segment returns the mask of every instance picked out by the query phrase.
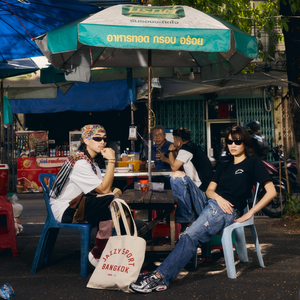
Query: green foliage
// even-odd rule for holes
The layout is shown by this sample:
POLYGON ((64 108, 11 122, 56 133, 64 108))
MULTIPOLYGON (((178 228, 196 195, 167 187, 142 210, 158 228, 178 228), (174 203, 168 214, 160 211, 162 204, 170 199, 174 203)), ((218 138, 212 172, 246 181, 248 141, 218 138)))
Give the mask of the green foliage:
POLYGON ((288 198, 288 202, 286 206, 285 207, 285 214, 288 215, 299 215, 300 213, 300 200, 298 198, 298 192, 296 196, 297 197, 293 197, 289 194, 285 192, 288 198))
MULTIPOLYGON (((274 54, 276 44, 283 39, 281 29, 288 31, 288 18, 279 16, 280 0, 269 0, 263 2, 244 0, 151 0, 151 4, 155 6, 176 5, 185 5, 190 6, 202 11, 218 17, 228 22, 233 24, 241 29, 257 38, 260 52, 260 58, 263 59, 267 56, 262 52, 267 52, 267 54, 273 56, 274 54), (269 49, 263 49, 260 39, 264 36, 260 33, 264 31, 269 35, 269 49)), ((288 2, 293 13, 294 13, 300 10, 300 0, 281 0, 283 2, 288 1, 288 2)))

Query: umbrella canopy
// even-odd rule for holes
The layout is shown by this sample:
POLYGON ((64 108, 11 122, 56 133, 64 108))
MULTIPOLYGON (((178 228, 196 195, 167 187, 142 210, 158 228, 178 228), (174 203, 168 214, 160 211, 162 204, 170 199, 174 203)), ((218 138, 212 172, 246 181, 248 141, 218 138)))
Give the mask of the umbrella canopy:
POLYGON ((18 58, 24 58, 37 56, 41 56, 42 54, 32 39, 67 22, 96 12, 100 10, 97 6, 88 4, 75 0, 21 0, 0 0, 0 60, 10 60, 18 58))
MULTIPOLYGON (((100 67, 124 67, 128 68, 137 67, 148 67, 148 129, 149 145, 151 145, 151 67, 199 67, 202 81, 224 79, 231 75, 239 72, 252 60, 257 57, 257 43, 256 39, 238 28, 222 20, 187 6, 169 6, 161 7, 126 5, 117 5, 106 9, 78 22, 73 22, 51 31, 36 39, 37 45, 55 68, 66 71, 66 80, 90 82, 91 68, 100 67)), ((148 160, 149 179, 151 180, 151 159, 148 160)), ((151 157, 151 147, 148 147, 148 157, 151 157)))
POLYGON ((37 44, 55 68, 62 70, 73 70, 69 80, 73 80, 76 72, 78 76, 74 79, 89 82, 90 67, 148 67, 148 49, 153 49, 151 56, 151 67, 200 67, 202 80, 209 80, 226 78, 230 75, 238 73, 252 60, 257 57, 257 44, 256 39, 238 28, 222 20, 187 6, 153 7, 148 7, 129 5, 116 5, 95 14, 79 22, 74 22, 51 31, 35 40, 37 44))

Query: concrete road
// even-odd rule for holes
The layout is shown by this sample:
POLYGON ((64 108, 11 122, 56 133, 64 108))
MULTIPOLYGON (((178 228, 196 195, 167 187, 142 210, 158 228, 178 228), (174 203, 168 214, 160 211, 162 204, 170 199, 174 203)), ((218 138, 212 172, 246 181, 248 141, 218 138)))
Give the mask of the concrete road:
MULTIPOLYGON (((213 262, 209 263, 202 262, 200 252, 198 256, 198 266, 195 270, 188 267, 181 272, 166 291, 146 295, 138 294, 126 294, 122 292, 114 291, 87 289, 86 285, 93 271, 93 267, 89 265, 89 275, 85 278, 80 278, 80 252, 79 235, 76 231, 68 230, 60 230, 50 265, 44 268, 39 268, 37 273, 31 274, 30 270, 46 215, 44 200, 42 194, 19 195, 19 203, 24 206, 24 211, 20 219, 21 223, 24 227, 24 232, 17 236, 18 249, 20 253, 19 257, 12 257, 10 249, 0 251, 0 287, 8 281, 13 287, 16 294, 11 299, 16 300, 20 299, 24 300, 83 299, 91 300, 96 299, 170 299, 174 300, 191 299, 239 299, 243 300, 264 299, 299 299, 300 265, 300 235, 288 234, 284 231, 270 226, 276 220, 265 217, 256 217, 256 225, 266 268, 260 268, 249 232, 246 233, 248 245, 249 263, 241 263, 237 261, 238 278, 234 280, 227 279, 223 256, 218 252, 213 254, 213 262)), ((144 269, 151 270, 162 261, 164 257, 147 256, 144 269)))

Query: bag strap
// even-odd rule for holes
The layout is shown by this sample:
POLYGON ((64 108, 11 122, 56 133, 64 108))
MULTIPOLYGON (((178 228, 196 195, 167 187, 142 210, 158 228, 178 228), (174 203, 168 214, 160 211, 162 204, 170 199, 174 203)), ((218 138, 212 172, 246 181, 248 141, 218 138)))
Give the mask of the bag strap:
POLYGON ((133 236, 137 237, 137 230, 136 225, 135 223, 129 207, 125 201, 119 198, 116 198, 111 202, 110 207, 112 217, 116 231, 118 236, 121 236, 120 223, 119 219, 117 217, 117 212, 114 208, 114 205, 117 205, 116 206, 120 212, 121 217, 126 231, 126 234, 131 236, 131 234, 127 221, 123 207, 123 205, 127 208, 133 224, 134 230, 133 236))

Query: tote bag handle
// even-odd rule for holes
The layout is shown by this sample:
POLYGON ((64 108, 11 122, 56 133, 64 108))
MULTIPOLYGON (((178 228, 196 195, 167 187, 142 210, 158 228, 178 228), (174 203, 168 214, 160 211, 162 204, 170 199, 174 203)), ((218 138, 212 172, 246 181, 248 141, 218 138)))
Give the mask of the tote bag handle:
POLYGON ((131 236, 130 230, 128 225, 126 217, 124 212, 123 205, 127 208, 132 221, 134 227, 134 231, 133 236, 137 237, 137 230, 136 225, 135 223, 129 207, 125 201, 119 198, 116 198, 111 202, 110 207, 112 218, 116 231, 118 236, 121 236, 120 224, 118 219, 116 215, 118 213, 117 212, 114 205, 114 203, 119 210, 126 232, 126 234, 131 236))

